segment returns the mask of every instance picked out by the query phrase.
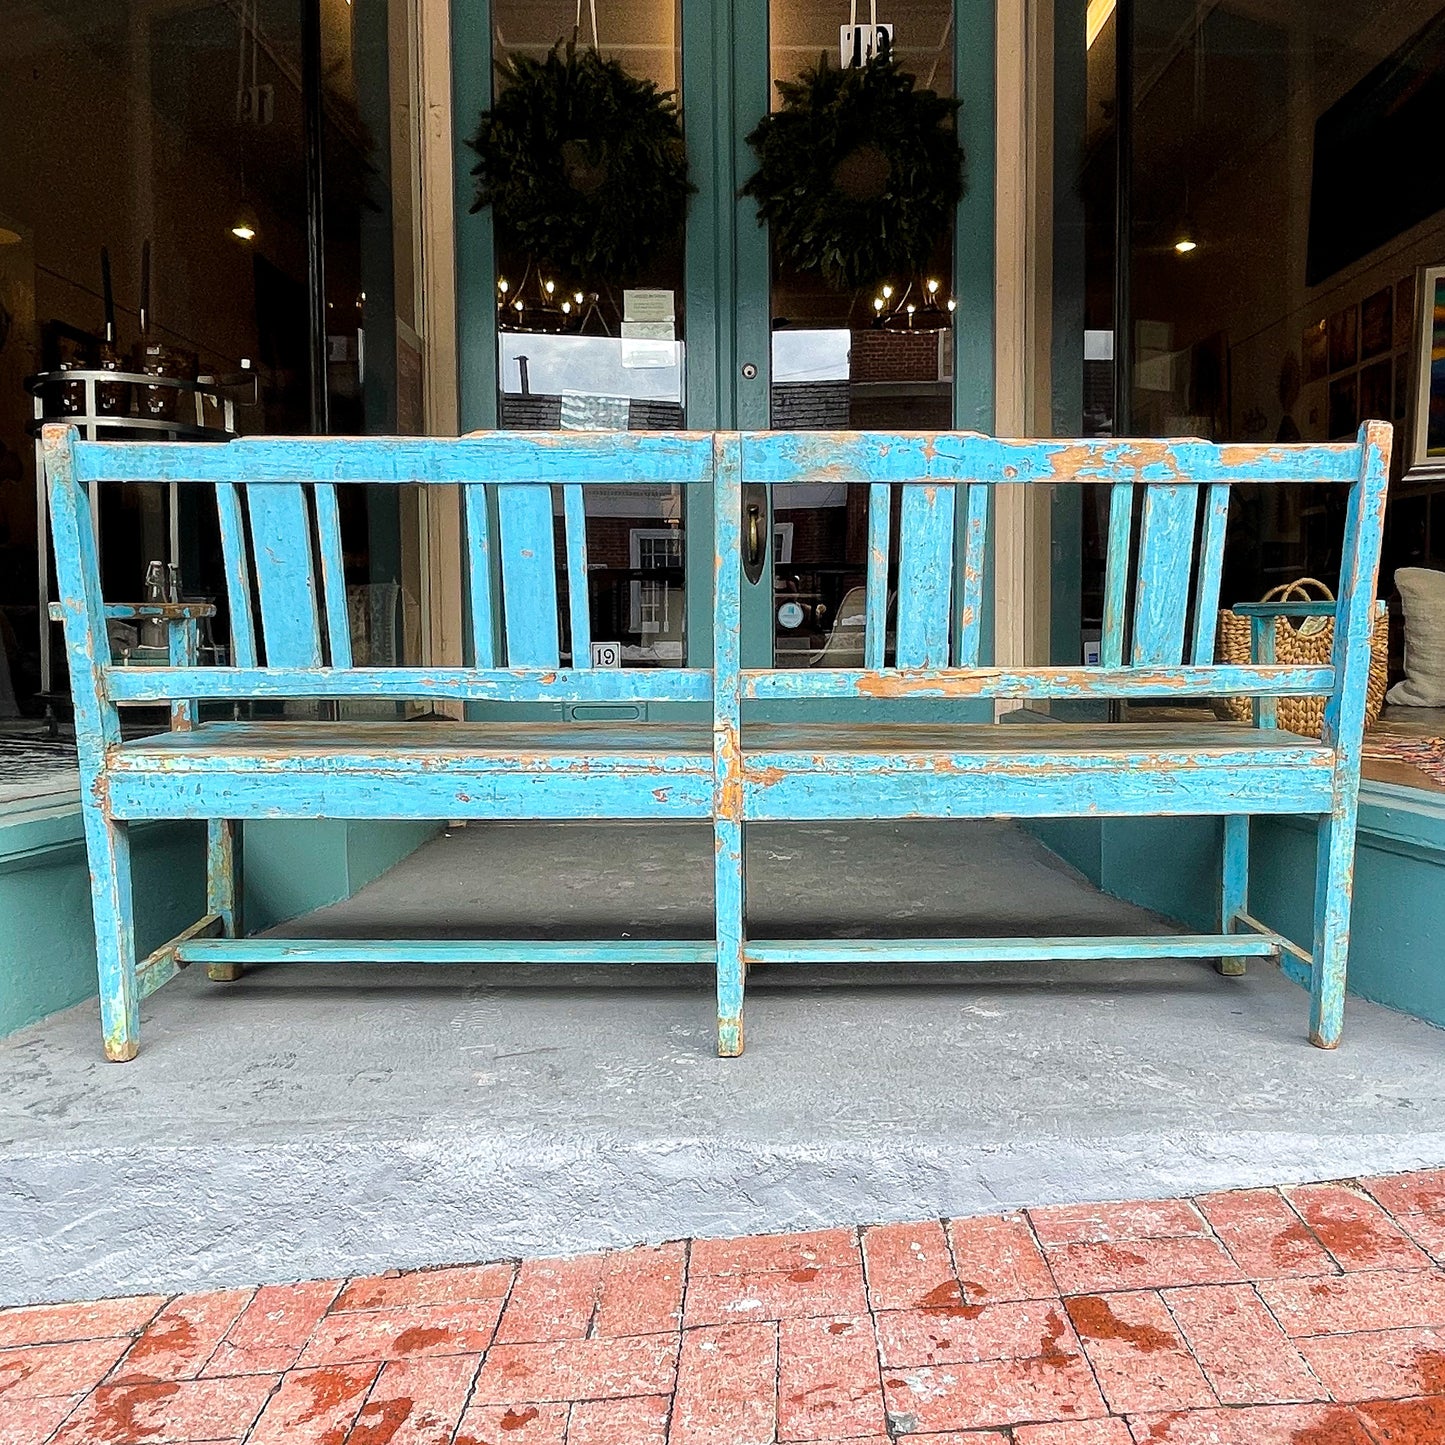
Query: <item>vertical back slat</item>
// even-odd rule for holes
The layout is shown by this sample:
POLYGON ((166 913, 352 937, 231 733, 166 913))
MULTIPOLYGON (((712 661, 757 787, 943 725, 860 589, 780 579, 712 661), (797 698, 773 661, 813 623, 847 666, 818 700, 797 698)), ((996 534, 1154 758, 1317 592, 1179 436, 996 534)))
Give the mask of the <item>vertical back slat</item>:
POLYGON ((885 483, 874 483, 869 485, 868 518, 868 545, 865 593, 865 620, 864 667, 873 670, 882 670, 885 661, 886 645, 891 499, 891 486, 885 483))
POLYGON ((1133 518, 1134 486, 1132 482, 1120 482, 1111 487, 1106 557, 1106 571, 1100 659, 1103 667, 1116 669, 1122 665, 1125 635, 1130 554, 1133 518))
POLYGON ((315 486, 315 501, 327 629, 331 666, 339 668, 350 668, 352 664, 350 625, 344 574, 344 559, 335 484, 323 483, 315 486))
POLYGON ((504 617, 508 666, 556 668, 560 665, 551 487, 540 485, 501 484, 497 488, 504 617))
POLYGON ((1231 488, 1224 484, 1213 484, 1205 492, 1205 507, 1200 543, 1200 557, 1196 589, 1192 662, 1196 665, 1211 665, 1214 661, 1222 571, 1231 488))
POLYGON ((968 487, 961 556, 958 562, 955 638, 955 666, 971 668, 978 667, 981 647, 988 514, 989 510, 989 487, 975 483, 968 487))
POLYGON ((464 486, 465 540, 473 666, 489 669, 495 666, 495 625, 491 565, 492 539, 485 484, 473 483, 464 486))
POLYGON ((251 484, 247 496, 257 585, 268 666, 279 667, 321 667, 322 661, 312 550, 312 525, 304 491, 300 484, 251 484))
POLYGON ((257 656, 249 559, 239 495, 235 483, 217 483, 215 488, 227 589, 231 633, 232 665, 251 669, 257 665, 257 656))
POLYGON ((902 668, 946 668, 949 656, 950 608, 953 543, 954 488, 950 485, 912 483, 904 485, 900 517, 897 647, 897 665, 902 668))
POLYGON ((1135 591, 1131 658, 1134 665, 1177 665, 1182 662, 1193 561, 1198 490, 1197 486, 1155 482, 1147 487, 1143 509, 1135 591))
POLYGON ((563 486, 567 577, 571 639, 571 663, 574 668, 591 666, 591 632, 585 511, 582 486, 574 484, 563 486))

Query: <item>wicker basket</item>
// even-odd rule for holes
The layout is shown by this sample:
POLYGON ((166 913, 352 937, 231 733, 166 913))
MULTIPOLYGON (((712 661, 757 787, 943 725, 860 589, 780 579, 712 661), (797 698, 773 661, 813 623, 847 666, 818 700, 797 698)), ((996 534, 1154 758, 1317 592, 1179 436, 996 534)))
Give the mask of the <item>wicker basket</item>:
MULTIPOLYGON (((1331 663, 1335 625, 1333 618, 1315 617, 1298 620, 1281 617, 1274 619, 1276 660, 1279 665, 1302 666, 1327 666, 1331 663)), ((1388 617, 1380 606, 1373 621, 1365 722, 1367 727, 1379 718, 1387 689, 1388 617)), ((1220 612, 1216 655, 1219 662, 1246 667, 1252 663, 1252 620, 1227 609, 1220 612)), ((1277 704, 1277 721, 1279 728, 1304 736, 1319 737, 1322 733, 1325 697, 1282 697, 1277 704)), ((1306 578, 1271 589, 1261 601, 1317 600, 1336 601, 1333 591, 1317 579, 1306 578)), ((1232 696, 1224 700, 1228 715, 1241 722, 1253 719, 1253 699, 1232 696)))

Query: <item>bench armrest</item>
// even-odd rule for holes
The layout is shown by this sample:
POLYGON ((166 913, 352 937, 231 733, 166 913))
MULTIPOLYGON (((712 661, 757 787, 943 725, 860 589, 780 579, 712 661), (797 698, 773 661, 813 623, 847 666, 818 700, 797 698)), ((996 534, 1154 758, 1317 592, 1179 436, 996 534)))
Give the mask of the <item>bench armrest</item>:
POLYGON ((1338 602, 1318 600, 1317 601, 1265 602, 1238 604, 1232 609, 1237 615, 1253 618, 1285 617, 1292 618, 1333 617, 1337 610, 1338 602))
MULTIPOLYGON (((123 620, 127 621, 158 620, 170 623, 177 623, 195 619, 212 618, 217 614, 217 605, 208 603, 151 603, 147 604, 105 604, 103 609, 106 620, 123 620)), ((57 622, 64 621, 63 605, 53 601, 49 606, 50 619, 57 622)))

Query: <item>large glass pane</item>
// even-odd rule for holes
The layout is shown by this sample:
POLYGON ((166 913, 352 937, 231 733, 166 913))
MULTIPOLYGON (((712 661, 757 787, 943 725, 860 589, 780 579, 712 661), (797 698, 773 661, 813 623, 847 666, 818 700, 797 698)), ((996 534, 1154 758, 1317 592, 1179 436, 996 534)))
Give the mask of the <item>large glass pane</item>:
MULTIPOLYGON (((567 274, 498 237, 495 297, 499 332, 499 420, 508 429, 672 430, 684 426, 683 235, 681 229, 663 241, 642 275, 567 274)), ((680 488, 588 488, 585 497, 591 639, 571 639, 564 590, 582 579, 558 578, 565 651, 580 663, 588 661, 588 642, 617 644, 601 656, 622 666, 680 665, 685 647, 684 514, 680 488)), ((660 91, 677 93, 680 82, 680 21, 677 0, 628 0, 596 7, 597 32, 587 6, 576 42, 620 63, 631 76, 651 80, 660 91)), ((496 0, 492 7, 494 53, 500 69, 520 55, 542 60, 558 41, 572 40, 578 11, 568 0, 496 0)), ((558 572, 563 570, 562 500, 556 496, 558 572)))
MULTIPOLYGON (((1388 595, 1397 566, 1445 566, 1442 483, 1405 478, 1413 457, 1415 401, 1427 360, 1416 281, 1423 268, 1445 262, 1445 171, 1420 153, 1445 120, 1445 8, 1436 0, 1267 0, 1165 0, 1133 6, 1134 45, 1116 63, 1132 82, 1133 104, 1126 116, 1129 328, 1118 351, 1124 413, 1108 417, 1087 357, 1115 357, 1111 330, 1116 114, 1115 6, 1075 0, 1061 10, 1055 104, 1056 163, 1066 177, 1079 176, 1083 212, 1055 216, 1055 327, 1056 426, 1142 435, 1193 435, 1248 442, 1352 439, 1361 420, 1379 418, 1396 424, 1395 469, 1380 585, 1388 595)), ((1335 580, 1343 499, 1314 488, 1241 489, 1232 506, 1224 600, 1246 600, 1305 575, 1335 580)), ((1084 620, 1095 612, 1085 536, 1084 620)))
MULTIPOLYGON (((242 433, 311 431, 307 173, 304 140, 306 66, 299 0, 197 0, 180 6, 145 0, 0 0, 0 381, 0 715, 41 711, 41 575, 48 561, 37 514, 28 376, 63 365, 135 362, 142 338, 180 375, 255 377, 255 401, 238 391, 233 424, 242 433), (151 256, 149 303, 141 337, 142 256, 148 242, 151 256), (102 250, 109 257, 114 337, 108 344, 102 250)), ((321 17, 329 402, 333 430, 414 431, 422 429, 410 166, 415 107, 408 56, 412 7, 403 0, 309 0, 321 17)), ((111 598, 139 600, 150 561, 176 561, 184 594, 204 598, 220 590, 219 548, 210 508, 175 501, 154 487, 103 488, 99 533, 104 582, 111 598)), ((396 490, 370 508, 360 490, 348 491, 344 536, 360 656, 397 660, 417 625, 400 592, 396 490)), ((111 416, 139 415, 147 400, 136 390, 114 401, 111 416)), ((64 665, 56 634, 52 689, 64 692, 64 665)), ((48 415, 69 409, 53 388, 41 399, 48 415)), ((200 419, 218 427, 223 413, 208 406, 200 419)), ((214 640, 225 647, 224 617, 214 640)))
MULTIPOLYGON (((800 273, 773 246, 770 300, 772 323, 771 422, 779 429, 946 429, 952 424, 954 279, 952 272, 953 230, 951 223, 935 236, 930 260, 914 274, 879 275, 860 288, 842 292, 814 274, 800 273)), ((776 666, 860 666, 867 542, 866 488, 802 486, 774 491, 774 654, 776 666)), ((842 64, 839 6, 826 0, 771 0, 769 50, 774 110, 782 107, 777 81, 791 81, 825 54, 833 67, 842 64)), ((915 77, 918 87, 953 96, 953 0, 907 0, 879 17, 891 25, 894 62, 915 77)))

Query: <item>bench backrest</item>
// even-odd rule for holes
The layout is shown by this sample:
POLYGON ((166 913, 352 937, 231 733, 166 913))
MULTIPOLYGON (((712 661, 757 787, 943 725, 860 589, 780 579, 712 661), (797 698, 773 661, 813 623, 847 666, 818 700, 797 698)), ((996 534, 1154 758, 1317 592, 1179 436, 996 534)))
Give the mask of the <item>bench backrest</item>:
MULTIPOLYGON (((866 487, 868 528, 864 666, 860 669, 738 669, 743 699, 963 697, 1029 699, 1328 696, 1327 725, 1331 737, 1360 732, 1389 461, 1390 427, 1373 421, 1362 427, 1356 442, 1301 445, 1237 445, 1188 440, 1007 441, 972 434, 744 433, 736 471, 719 468, 718 527, 730 551, 719 566, 719 586, 737 591, 739 528, 727 524, 739 515, 743 485, 823 484, 866 487), (1109 495, 1101 658, 1098 666, 982 668, 984 599, 988 585, 988 520, 994 491, 1001 485, 1105 487, 1109 495), (1215 663, 1216 633, 1231 494, 1240 485, 1330 484, 1346 491, 1335 649, 1330 664, 1321 667, 1231 666, 1215 663), (887 658, 888 595, 897 586, 895 656, 887 658)), ((718 675, 732 671, 728 630, 718 626, 718 675)), ((735 600, 719 597, 718 616, 731 615, 735 600)))
POLYGON ((1249 446, 1187 441, 1007 441, 963 433, 490 433, 462 439, 251 439, 225 444, 84 443, 66 426, 44 429, 57 565, 78 706, 87 690, 103 734, 114 733, 114 702, 385 695, 504 701, 709 701, 724 724, 745 698, 1070 698, 1328 695, 1327 737, 1359 738, 1389 453, 1389 426, 1369 422, 1353 443, 1249 446), (86 490, 88 483, 161 482, 213 488, 225 562, 233 654, 226 668, 128 668, 111 665, 86 490), (590 668, 585 489, 615 485, 713 486, 716 557, 712 667, 590 668), (862 668, 741 668, 744 485, 785 488, 809 482, 867 488, 866 620, 862 668), (465 668, 361 668, 352 663, 337 487, 354 484, 459 486, 466 526, 464 569, 472 665, 465 668), (1334 655, 1326 667, 1224 666, 1213 661, 1225 539, 1234 486, 1321 483, 1348 489, 1334 655), (1001 485, 1104 486, 1109 494, 1103 634, 1099 667, 982 668, 990 506, 1001 485), (559 577, 565 587, 573 666, 560 669, 559 577), (555 556, 554 489, 560 494, 565 558, 555 556), (896 588, 896 642, 888 654, 888 594, 896 588))
POLYGON ((85 490, 91 483, 162 482, 213 492, 221 540, 231 632, 231 666, 202 668, 114 667, 103 643, 81 662, 95 671, 102 698, 114 702, 356 696, 513 701, 706 701, 712 696, 710 667, 591 668, 585 496, 588 489, 618 485, 694 488, 712 479, 714 444, 710 434, 492 433, 456 440, 336 439, 249 439, 223 444, 91 443, 58 426, 45 431, 59 587, 66 614, 102 639, 99 582, 85 490), (361 667, 353 665, 338 493, 345 486, 457 486, 464 520, 462 571, 471 666, 465 668, 361 667), (573 664, 563 673, 562 594, 573 664))

